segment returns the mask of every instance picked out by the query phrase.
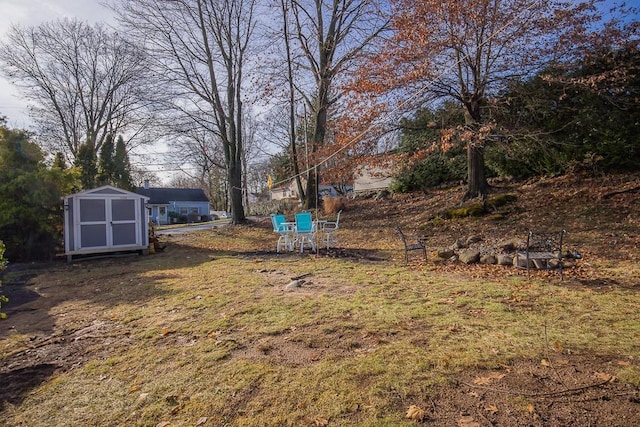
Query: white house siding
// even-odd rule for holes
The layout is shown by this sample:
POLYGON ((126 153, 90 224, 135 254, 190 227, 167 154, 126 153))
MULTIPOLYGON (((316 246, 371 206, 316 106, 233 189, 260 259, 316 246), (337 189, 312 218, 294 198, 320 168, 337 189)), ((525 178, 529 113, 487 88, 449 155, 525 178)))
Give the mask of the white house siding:
POLYGON ((355 175, 353 188, 355 193, 367 191, 376 191, 388 188, 393 180, 393 177, 390 170, 378 167, 370 166, 361 166, 358 170, 355 175))

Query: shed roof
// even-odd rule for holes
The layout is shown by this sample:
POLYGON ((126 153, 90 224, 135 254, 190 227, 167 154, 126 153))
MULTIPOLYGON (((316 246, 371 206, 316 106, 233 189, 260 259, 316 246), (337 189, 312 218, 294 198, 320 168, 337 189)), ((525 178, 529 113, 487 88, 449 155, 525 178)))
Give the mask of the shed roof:
POLYGON ((86 190, 63 197, 66 199, 77 197, 85 197, 89 196, 94 197, 107 197, 130 196, 136 196, 147 200, 148 196, 138 192, 135 193, 109 185, 105 185, 103 186, 86 190))
POLYGON ((150 188, 138 187, 136 190, 137 193, 150 198, 149 203, 152 204, 167 204, 171 202, 209 202, 208 198, 202 189, 172 188, 150 188))

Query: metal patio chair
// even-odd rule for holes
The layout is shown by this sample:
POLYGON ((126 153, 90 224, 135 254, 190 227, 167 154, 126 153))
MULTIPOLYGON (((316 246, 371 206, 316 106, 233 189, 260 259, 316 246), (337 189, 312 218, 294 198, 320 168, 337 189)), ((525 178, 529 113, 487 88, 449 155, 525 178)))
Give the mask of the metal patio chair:
POLYGON ((309 212, 300 212, 295 214, 296 222, 296 228, 295 232, 296 238, 295 244, 299 244, 301 254, 304 250, 305 245, 307 245, 311 248, 313 252, 316 252, 315 238, 316 228, 312 218, 312 214, 309 212))
POLYGON ((408 265, 408 255, 409 251, 420 250, 423 254, 425 261, 427 260, 427 254, 425 242, 425 239, 421 237, 417 239, 417 243, 408 243, 405 235, 400 227, 395 227, 395 230, 402 240, 404 247, 404 251, 405 265, 408 265))
POLYGON ((293 250, 294 238, 293 231, 290 227, 286 225, 286 219, 285 215, 281 214, 270 214, 273 227, 273 232, 280 234, 277 243, 277 252, 280 252, 282 246, 291 251, 293 250))
POLYGON ((342 210, 340 210, 337 214, 335 221, 326 221, 322 222, 322 228, 323 234, 322 238, 323 244, 327 250, 330 248, 330 244, 337 244, 337 238, 334 234, 335 231, 339 229, 339 225, 340 217, 342 210))

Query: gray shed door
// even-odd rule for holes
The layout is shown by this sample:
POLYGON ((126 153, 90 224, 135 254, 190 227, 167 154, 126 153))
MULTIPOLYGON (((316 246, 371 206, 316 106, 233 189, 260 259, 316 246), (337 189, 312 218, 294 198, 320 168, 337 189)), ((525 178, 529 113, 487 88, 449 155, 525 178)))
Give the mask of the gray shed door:
POLYGON ((138 221, 136 216, 138 211, 137 207, 139 200, 134 198, 119 198, 115 199, 105 198, 80 198, 78 205, 79 212, 77 218, 79 218, 77 237, 77 249, 123 247, 142 244, 138 241, 140 236, 138 221))

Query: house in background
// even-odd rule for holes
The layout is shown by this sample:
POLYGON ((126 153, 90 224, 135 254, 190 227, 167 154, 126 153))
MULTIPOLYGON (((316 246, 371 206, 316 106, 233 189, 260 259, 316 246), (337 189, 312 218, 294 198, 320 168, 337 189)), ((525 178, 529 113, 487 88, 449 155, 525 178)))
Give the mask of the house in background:
POLYGON ((354 180, 353 189, 354 193, 371 192, 388 189, 394 178, 394 173, 392 167, 388 166, 376 166, 369 164, 363 164, 358 167, 354 173, 354 180))
POLYGON ((277 187, 270 188, 270 196, 271 200, 296 199, 300 198, 297 196, 299 195, 296 180, 292 178, 289 182, 277 187))
MULTIPOLYGON (((292 199, 299 200, 298 188, 295 179, 291 179, 288 184, 286 182, 284 185, 277 187, 273 187, 270 191, 270 196, 271 200, 275 200, 292 199)), ((320 185, 318 189, 319 195, 322 197, 327 196, 332 197, 336 197, 339 195, 335 187, 331 185, 320 185)), ((301 177, 303 188, 306 188, 306 179, 301 177)))
POLYGON ((144 187, 137 187, 136 193, 149 198, 147 205, 149 218, 159 225, 163 225, 171 223, 171 217, 175 217, 182 216, 187 217, 189 221, 195 221, 208 220, 210 213, 210 202, 203 189, 171 188, 149 188, 149 181, 145 181, 144 187))

